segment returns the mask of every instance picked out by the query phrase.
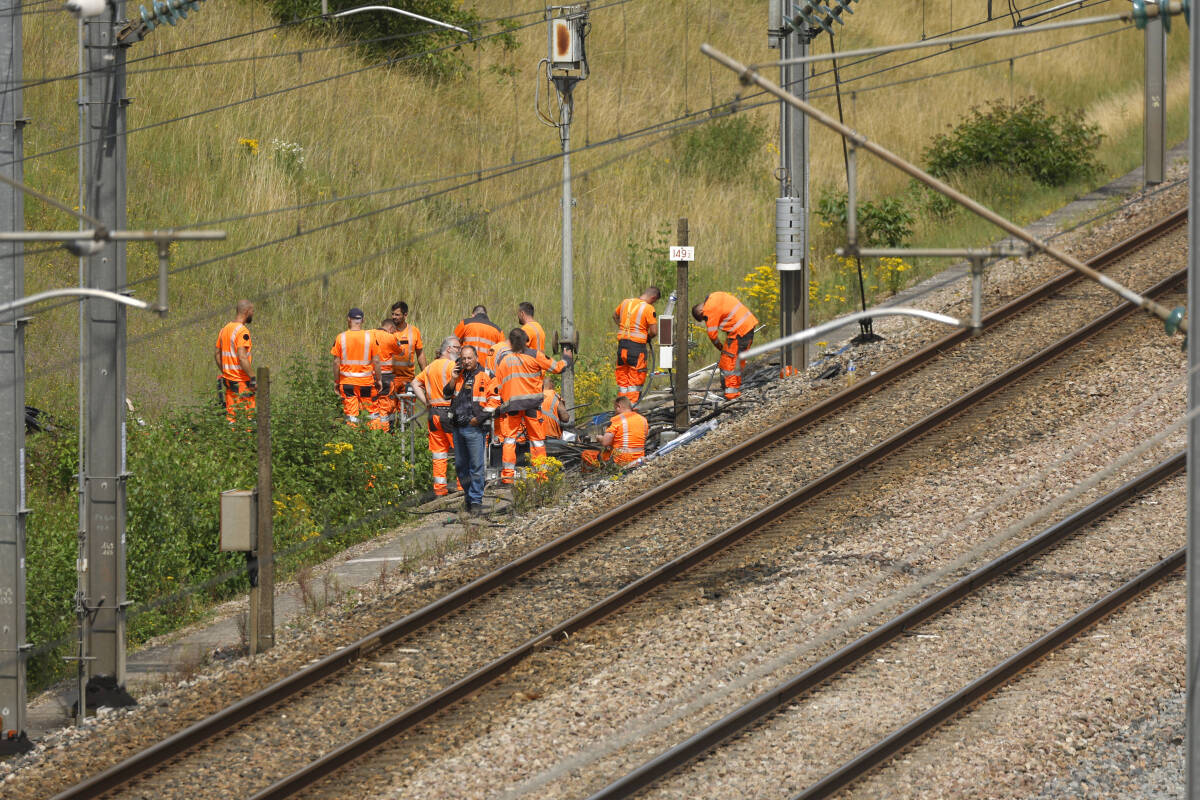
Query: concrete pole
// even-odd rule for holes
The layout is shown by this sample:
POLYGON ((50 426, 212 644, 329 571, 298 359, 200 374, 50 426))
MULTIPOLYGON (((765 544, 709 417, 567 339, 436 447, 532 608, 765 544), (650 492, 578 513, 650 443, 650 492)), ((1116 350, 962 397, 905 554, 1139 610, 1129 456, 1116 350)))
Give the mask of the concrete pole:
POLYGON ((1156 16, 1147 21, 1145 28, 1145 47, 1144 51, 1145 67, 1144 160, 1144 184, 1148 186, 1160 184, 1165 180, 1166 158, 1166 40, 1162 17, 1156 16))
POLYGON ((258 367, 256 375, 257 472, 257 493, 256 556, 258 567, 257 585, 250 591, 258 593, 255 634, 250 643, 250 651, 252 655, 271 649, 274 644, 273 522, 273 487, 270 427, 270 372, 268 367, 258 367))
MULTIPOLYGON (((1200 560, 1195 555, 1200 552, 1200 422, 1195 415, 1200 402, 1200 336, 1189 335, 1187 339, 1188 371, 1188 409, 1187 476, 1188 494, 1187 539, 1188 554, 1186 570, 1187 585, 1186 688, 1186 799, 1200 800, 1200 668, 1200 560)), ((1187 319, 1192 322, 1200 311, 1200 269, 1197 264, 1199 256, 1197 245, 1200 228, 1200 188, 1196 181, 1195 168, 1200 159, 1200 103, 1191 102, 1189 125, 1189 165, 1188 272, 1188 302, 1187 319)), ((1200 24, 1191 24, 1190 29, 1190 97, 1195 98, 1200 87, 1196 80, 1200 66, 1200 24)))
MULTIPOLYGON (((808 256, 809 124, 806 114, 786 103, 781 103, 780 120, 780 198, 776 215, 776 258, 780 281, 780 334, 783 338, 806 328, 808 324, 808 291, 809 275, 808 256)), ((780 78, 783 87, 803 99, 807 97, 807 64, 782 66, 780 78)), ((808 35, 806 30, 788 32, 780 42, 782 59, 802 57, 808 54, 808 35)), ((782 367, 793 366, 802 372, 808 363, 808 342, 787 346, 781 351, 782 367)), ((789 18, 790 0, 779 0, 782 4, 782 18, 789 18)))
MULTIPOLYGON (((676 304, 674 315, 673 346, 674 426, 677 431, 684 431, 690 427, 688 370, 688 333, 691 320, 691 307, 688 291, 688 261, 677 261, 676 304)), ((677 225, 677 244, 686 247, 689 243, 689 227, 687 218, 679 218, 677 225)))
MULTIPOLYGON (((26 676, 25 497, 25 422, 23 322, 16 310, 0 315, 0 465, 0 507, 0 756, 27 750, 32 746, 26 734, 26 676)), ((23 98, 22 7, 19 0, 0 14, 0 68, 5 76, 8 91, 0 95, 0 157, 6 177, 23 182, 23 98)), ((0 244, 0 302, 13 301, 23 296, 23 245, 13 242, 0 244)), ((0 187, 0 231, 24 231, 24 195, 7 184, 0 187)))
MULTIPOLYGON (((561 299, 560 342, 575 342, 573 290, 573 252, 572 221, 573 201, 571 183, 570 150, 570 126, 573 109, 573 93, 574 79, 569 77, 554 78, 560 98, 560 121, 559 128, 563 154, 562 167, 562 277, 561 299)), ((569 425, 573 425, 575 417, 574 373, 572 368, 562 372, 562 397, 570 415, 569 425)))
MULTIPOLYGON (((87 357, 87 414, 84 503, 87 544, 85 602, 89 612, 85 628, 88 676, 87 707, 131 705, 135 702, 124 689, 126 662, 126 552, 125 531, 126 497, 125 430, 126 410, 126 310, 122 305, 101 298, 86 301, 87 357)), ((93 144, 87 151, 86 211, 114 230, 126 228, 125 50, 114 45, 119 21, 125 19, 123 0, 116 0, 100 15, 85 21, 85 53, 87 68, 87 133, 93 144)), ((126 285, 125 243, 114 242, 87 258, 87 281, 90 288, 119 291, 126 285)))

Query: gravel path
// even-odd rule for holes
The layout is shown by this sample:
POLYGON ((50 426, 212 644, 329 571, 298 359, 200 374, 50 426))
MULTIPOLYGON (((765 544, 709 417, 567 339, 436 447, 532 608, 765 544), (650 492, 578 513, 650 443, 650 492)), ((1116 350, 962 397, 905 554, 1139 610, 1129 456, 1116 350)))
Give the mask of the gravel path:
MULTIPOLYGON (((758 393, 761 406, 689 448, 655 462, 617 484, 594 487, 565 509, 551 510, 508 528, 503 539, 478 542, 438 573, 431 571, 403 581, 382 581, 376 597, 359 597, 333 611, 304 638, 298 636, 253 665, 241 662, 201 676, 159 697, 151 697, 137 710, 111 715, 88 728, 105 731, 103 737, 89 736, 87 731, 73 733, 43 744, 34 755, 14 762, 16 769, 5 778, 4 796, 41 796, 48 786, 67 784, 137 747, 148 733, 160 736, 268 681, 321 653, 377 627, 381 618, 393 618, 519 552, 561 531, 565 525, 604 510, 642 491, 647 486, 759 429, 769 420, 784 418, 818 397, 840 388, 839 381, 812 387, 801 381, 789 381, 758 393)), ((920 326, 890 328, 880 325, 889 341, 855 356, 865 370, 920 345, 931 331, 920 326)), ((1056 270, 1045 264, 998 269, 989 278, 990 303, 1019 293, 1056 270)), ((1097 249, 1144 224, 1144 220, 1118 220, 1102 232, 1079 238, 1082 246, 1097 249)), ((930 301, 947 311, 963 304, 961 294, 949 289, 930 301)), ((831 457, 840 449, 833 445, 848 434, 861 434, 853 422, 828 438, 831 457)), ((518 630, 534 630, 536 624, 511 608, 505 612, 518 623, 518 630)), ((763 476, 762 466, 732 480, 731 485, 744 485, 763 476)), ((810 460, 790 475, 791 481, 822 466, 820 460, 810 460)), ((787 490, 790 477, 785 474, 765 488, 775 493, 787 490)), ((1024 346, 1047 334, 1012 335, 1013 345, 1024 346)), ((1094 305, 1097 298, 1083 290, 1076 299, 1079 307, 1094 305)), ((699 496, 705 503, 730 494, 724 490, 699 496)), ((966 382, 972 359, 965 359, 957 371, 966 382)), ((429 659, 422 670, 441 671, 442 661, 429 659)), ((685 524, 680 531, 694 538, 705 534, 685 524)), ((1150 204, 1161 210, 1171 198, 1162 195, 1150 204)), ((310 729, 293 721, 296 735, 308 736, 310 729)), ((881 407, 896 410, 899 400, 890 397, 881 407)), ((621 554, 612 549, 605 554, 615 560, 621 554)), ((252 773, 268 765, 248 765, 252 773)), ((462 637, 450 637, 452 650, 462 637)), ((622 577, 621 569, 613 569, 614 578, 622 577)), ((222 762, 226 772, 239 772, 222 762)), ((764 503, 772 494, 753 500, 764 503)), ((875 416, 889 419, 876 408, 875 416)), ((915 407, 922 399, 911 398, 915 407)))

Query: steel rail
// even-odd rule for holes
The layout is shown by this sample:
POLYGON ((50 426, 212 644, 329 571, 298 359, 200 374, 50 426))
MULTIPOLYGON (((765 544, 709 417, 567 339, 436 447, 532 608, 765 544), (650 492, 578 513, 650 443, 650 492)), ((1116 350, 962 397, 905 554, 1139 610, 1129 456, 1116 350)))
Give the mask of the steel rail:
MULTIPOLYGON (((416 725, 487 686, 535 652, 538 647, 596 624, 695 566, 889 456, 978 403, 1138 310, 1138 305, 1126 302, 1010 369, 851 460, 838 467, 629 584, 566 621, 543 632, 421 702, 251 796, 250 800, 282 800, 294 795, 384 743, 413 729, 416 725)), ((1186 270, 1182 270, 1155 285, 1147 294, 1154 296, 1186 279, 1186 270)))
POLYGON ((1185 565, 1187 547, 1183 547, 1154 565, 954 694, 867 749, 790 800, 814 800, 826 797, 860 777, 934 728, 1006 683, 1050 653, 1159 583, 1185 565))
MULTIPOLYGON (((1043 553, 1185 469, 1185 453, 1181 451, 1023 543, 932 595, 797 675, 756 698, 589 796, 586 800, 611 800, 629 797, 718 746, 725 741, 853 666, 894 640, 906 631, 926 621, 1043 553)), ((831 791, 845 784, 831 785, 831 791)))
MULTIPOLYGON (((54 796, 51 800, 79 800, 96 797, 122 785, 214 737, 233 726, 330 677, 374 651, 421 630, 454 613, 494 591, 517 582, 521 578, 698 483, 729 468, 773 444, 897 380, 973 336, 972 330, 964 329, 950 334, 892 365, 763 432, 512 561, 468 583, 404 617, 209 716, 54 796)), ((1076 272, 1065 272, 987 315, 980 327, 985 331, 1021 313, 1033 305, 1083 279, 1076 272)), ((1105 266, 1185 223, 1188 215, 1184 208, 1091 259, 1093 266, 1105 266)))

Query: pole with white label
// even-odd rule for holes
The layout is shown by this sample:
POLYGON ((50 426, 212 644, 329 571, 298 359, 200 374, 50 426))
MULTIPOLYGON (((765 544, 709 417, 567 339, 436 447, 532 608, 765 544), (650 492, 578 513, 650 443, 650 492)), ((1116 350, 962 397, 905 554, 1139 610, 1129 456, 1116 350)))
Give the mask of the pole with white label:
POLYGON ((688 262, 694 261, 694 248, 687 245, 689 238, 688 220, 681 217, 678 221, 677 234, 678 246, 670 248, 670 257, 677 265, 676 306, 672 333, 673 355, 674 425, 676 430, 681 432, 690 428, 688 372, 688 334, 691 309, 688 296, 688 262))

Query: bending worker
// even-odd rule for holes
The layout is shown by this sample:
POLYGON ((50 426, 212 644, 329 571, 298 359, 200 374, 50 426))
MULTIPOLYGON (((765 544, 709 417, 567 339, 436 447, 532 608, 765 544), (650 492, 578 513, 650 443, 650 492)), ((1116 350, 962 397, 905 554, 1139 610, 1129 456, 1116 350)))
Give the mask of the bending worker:
POLYGON ((474 517, 484 513, 482 504, 485 481, 486 431, 493 411, 499 404, 495 381, 490 374, 479 365, 475 348, 469 345, 463 345, 452 373, 452 380, 446 383, 442 397, 451 403, 450 418, 454 444, 456 472, 465 489, 465 510, 474 517))
POLYGON ((218 334, 214 356, 222 387, 221 395, 227 418, 232 423, 239 410, 246 411, 256 408, 255 381, 251 374, 251 339, 248 327, 253 318, 254 306, 249 300, 243 299, 237 302, 234 321, 227 323, 218 334))
POLYGON ((363 310, 351 307, 347 315, 347 330, 339 335, 330 351, 334 358, 335 387, 342 399, 345 422, 352 427, 356 427, 362 410, 366 409, 373 424, 375 420, 374 401, 382 385, 381 371, 373 331, 363 330, 363 310))
POLYGON ((566 405, 556 391, 551 376, 545 374, 543 382, 543 400, 541 408, 545 422, 545 438, 562 439, 562 426, 570 421, 570 415, 566 405))
POLYGON ((454 337, 448 337, 442 341, 438 357, 425 368, 414 380, 412 386, 416 399, 429 408, 428 433, 428 445, 432 460, 432 482, 435 495, 443 496, 448 494, 447 476, 449 452, 454 447, 452 431, 447 414, 452 403, 443 397, 446 385, 453 382, 453 375, 460 348, 459 340, 454 337))
POLYGON ((654 305, 662 295, 656 286, 649 286, 638 298, 623 299, 614 312, 613 318, 618 328, 618 343, 615 373, 618 395, 628 398, 633 405, 640 399, 640 393, 646 382, 649 342, 657 336, 658 328, 654 305))
POLYGON ((695 305, 692 310, 693 319, 705 323, 710 340, 721 354, 717 364, 722 374, 725 400, 737 399, 741 395, 742 372, 746 360, 739 355, 749 349, 753 342, 753 334, 759 320, 739 301, 731 294, 719 291, 708 294, 704 301, 695 305), (718 342, 718 330, 726 332, 724 348, 718 342))
POLYGON ((628 398, 619 396, 614 403, 614 414, 601 440, 602 450, 586 450, 581 454, 584 469, 597 467, 600 461, 610 461, 622 466, 630 464, 644 457, 644 449, 649 430, 648 422, 642 415, 635 411, 628 398))
POLYGON ((502 482, 511 484, 515 477, 517 438, 523 426, 529 441, 531 461, 546 457, 544 421, 541 408, 544 399, 543 388, 543 375, 545 371, 560 373, 573 361, 573 354, 567 349, 563 354, 570 359, 551 362, 543 352, 528 349, 528 336, 519 328, 515 328, 509 333, 508 340, 511 350, 502 354, 495 365, 495 377, 501 403, 496 415, 496 435, 502 438, 502 482))

